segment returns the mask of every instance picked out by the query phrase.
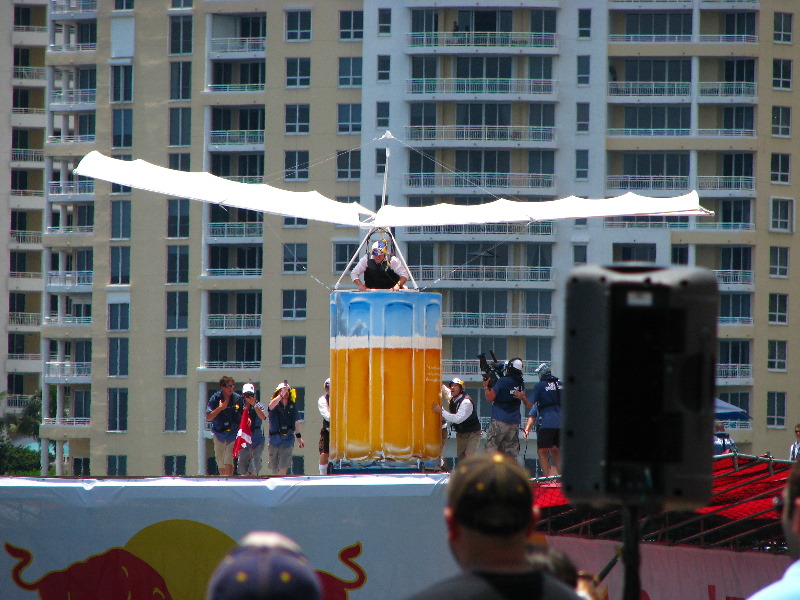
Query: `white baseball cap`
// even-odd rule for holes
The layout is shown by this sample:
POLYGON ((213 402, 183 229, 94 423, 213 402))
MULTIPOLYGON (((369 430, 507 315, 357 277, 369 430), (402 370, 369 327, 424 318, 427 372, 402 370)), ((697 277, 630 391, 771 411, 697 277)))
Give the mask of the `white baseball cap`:
POLYGON ((509 362, 509 366, 518 370, 521 371, 523 370, 523 364, 521 360, 519 359, 515 359, 509 362))
POLYGON ((243 385, 242 392, 243 395, 249 393, 253 393, 251 394, 255 395, 255 388, 253 384, 251 383, 247 383, 243 385))

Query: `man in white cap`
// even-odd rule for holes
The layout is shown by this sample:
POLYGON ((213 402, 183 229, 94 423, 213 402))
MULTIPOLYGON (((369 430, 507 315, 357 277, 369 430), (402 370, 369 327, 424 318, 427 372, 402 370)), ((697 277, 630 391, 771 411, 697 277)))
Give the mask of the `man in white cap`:
POLYGON ((481 426, 472 399, 464 390, 464 383, 461 379, 456 377, 450 381, 449 386, 451 394, 448 410, 444 410, 439 402, 433 402, 433 409, 441 414, 445 421, 451 424, 456 433, 456 459, 460 460, 477 452, 481 437, 481 426))
POLYGON ((330 420, 331 416, 330 409, 330 377, 324 383, 325 394, 318 398, 318 408, 323 420, 322 428, 320 432, 319 449, 319 471, 320 475, 328 475, 330 431, 330 420))
POLYGON ((531 405, 524 393, 524 381, 522 376, 523 364, 521 358, 513 358, 507 362, 504 376, 498 379, 494 386, 490 389, 488 378, 483 381, 486 398, 492 405, 491 419, 487 433, 485 448, 486 452, 501 452, 514 458, 518 456, 520 450, 519 433, 521 421, 520 408, 522 401, 529 409, 531 405))
POLYGON ((267 420, 266 408, 260 401, 256 401, 254 383, 245 383, 242 389, 242 393, 250 421, 251 433, 251 442, 240 449, 238 455, 238 475, 258 476, 262 465, 262 457, 265 445, 265 437, 262 426, 263 421, 267 420))
POLYGON ((351 276, 361 292, 371 289, 400 290, 411 276, 407 268, 400 259, 395 256, 388 257, 389 247, 386 241, 377 241, 372 244, 370 255, 362 257, 351 270, 351 276), (362 273, 364 277, 363 283, 361 279, 362 273))

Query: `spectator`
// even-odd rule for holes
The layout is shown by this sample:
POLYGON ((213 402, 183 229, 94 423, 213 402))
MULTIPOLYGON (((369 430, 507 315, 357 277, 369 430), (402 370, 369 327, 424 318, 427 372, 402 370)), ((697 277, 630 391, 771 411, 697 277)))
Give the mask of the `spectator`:
POLYGON ((785 536, 789 554, 794 561, 785 572, 783 578, 751 596, 749 600, 788 600, 800 597, 800 538, 800 463, 794 462, 791 466, 787 483, 780 496, 775 497, 775 508, 780 512, 783 531, 785 536))
POLYGON ((239 475, 258 476, 262 465, 262 457, 265 445, 265 437, 263 431, 262 424, 267 418, 265 412, 266 408, 260 401, 256 402, 254 384, 248 383, 242 387, 242 394, 250 421, 251 433, 251 443, 241 447, 238 454, 238 471, 239 475))
POLYGON ((522 375, 523 364, 521 358, 513 358, 507 364, 504 376, 498 379, 493 388, 489 387, 487 378, 483 383, 487 401, 492 404, 491 417, 485 444, 485 450, 490 453, 498 451, 514 458, 518 456, 520 448, 519 435, 521 418, 520 413, 520 406, 523 401, 527 407, 531 407, 524 393, 524 381, 522 375))
POLYGON ((731 439, 729 434, 725 430, 724 425, 722 421, 716 420, 714 424, 713 455, 718 456, 724 454, 738 452, 735 442, 731 439))
POLYGON ((296 392, 284 381, 277 386, 268 407, 269 429, 269 452, 270 467, 273 474, 286 475, 291 464, 294 445, 297 438, 300 449, 304 447, 299 425, 299 417, 295 404, 296 392))
POLYGON ((800 460, 800 423, 797 423, 794 428, 795 436, 796 440, 790 447, 789 456, 789 460, 795 461, 800 460))
POLYGON ((281 534, 274 532, 257 531, 249 534, 243 538, 239 545, 225 556, 214 572, 208 586, 205 600, 322 600, 321 585, 316 572, 312 569, 299 546, 292 540, 281 534))
POLYGON ((479 419, 471 398, 464 390, 464 382, 459 378, 452 378, 449 386, 450 390, 449 410, 444 410, 440 404, 436 402, 432 405, 435 412, 440 412, 445 421, 451 424, 456 433, 456 459, 460 460, 477 452, 482 433, 479 419))
POLYGON ((241 396, 233 391, 235 383, 234 378, 224 375, 219 381, 220 389, 211 396, 208 402, 206 412, 206 420, 212 422, 212 430, 216 463, 220 474, 224 477, 231 477, 233 473, 233 448, 237 434, 243 408, 243 400, 241 396))
POLYGON ((324 383, 325 394, 318 398, 318 408, 323 420, 322 427, 320 431, 319 450, 319 471, 320 475, 328 475, 330 432, 330 420, 331 416, 330 409, 330 377, 324 383))
POLYGON ((514 600, 523 599, 546 600, 577 600, 576 594, 566 586, 541 570, 531 567, 527 553, 527 538, 535 526, 532 489, 526 472, 511 457, 498 453, 482 453, 465 458, 455 469, 447 485, 447 505, 443 511, 450 549, 462 572, 453 577, 433 585, 411 596, 409 600, 514 600))

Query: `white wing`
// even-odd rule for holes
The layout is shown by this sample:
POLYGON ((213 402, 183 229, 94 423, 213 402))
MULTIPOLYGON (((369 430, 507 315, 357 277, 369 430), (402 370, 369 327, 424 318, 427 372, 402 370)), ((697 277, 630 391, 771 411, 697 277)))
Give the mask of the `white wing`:
POLYGON ((142 160, 126 161, 107 157, 94 150, 83 158, 75 170, 78 175, 100 179, 131 187, 169 195, 273 214, 368 228, 377 227, 473 224, 507 222, 522 222, 578 218, 636 215, 681 216, 704 216, 714 214, 701 207, 696 192, 669 198, 652 198, 630 193, 610 199, 583 199, 573 196, 553 201, 525 202, 502 199, 480 205, 464 206, 442 203, 425 207, 384 206, 375 213, 357 203, 341 203, 315 192, 292 192, 261 184, 244 184, 205 173, 179 171, 157 166, 142 160))

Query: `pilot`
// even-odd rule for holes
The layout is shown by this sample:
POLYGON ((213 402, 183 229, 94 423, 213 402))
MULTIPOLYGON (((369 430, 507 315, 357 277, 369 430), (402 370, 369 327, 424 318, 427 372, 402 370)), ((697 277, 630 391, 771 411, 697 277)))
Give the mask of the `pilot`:
POLYGON ((411 277, 407 268, 400 259, 394 256, 389 257, 388 243, 384 241, 377 241, 372 244, 370 255, 362 257, 356 265, 351 269, 351 276, 361 292, 371 289, 398 290, 403 288, 406 281, 411 277), (363 283, 361 279, 362 273, 364 277, 363 283))

